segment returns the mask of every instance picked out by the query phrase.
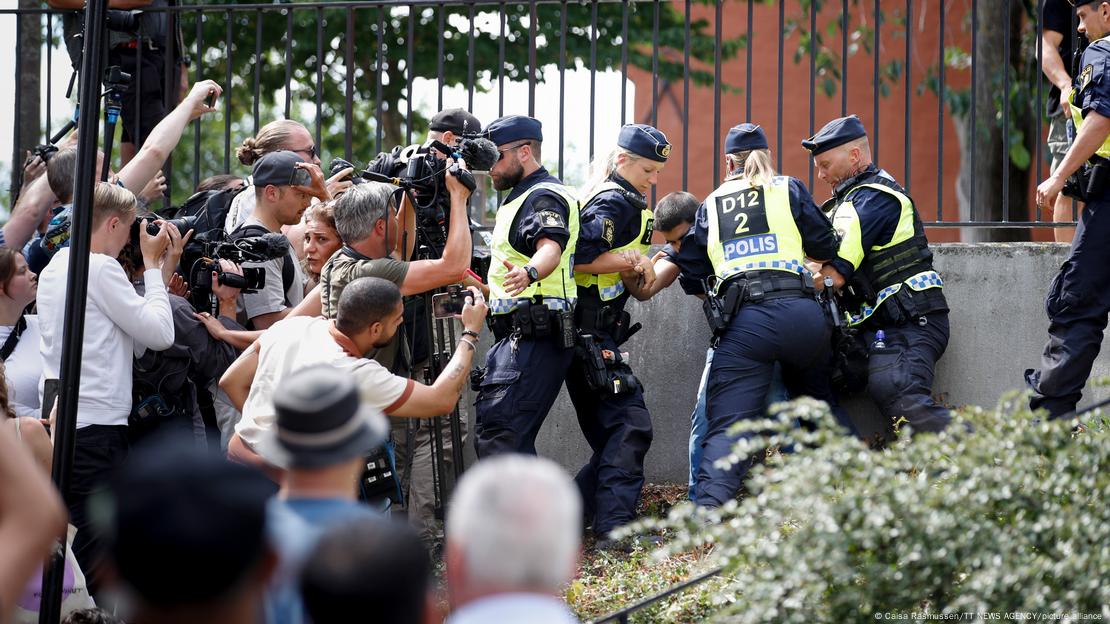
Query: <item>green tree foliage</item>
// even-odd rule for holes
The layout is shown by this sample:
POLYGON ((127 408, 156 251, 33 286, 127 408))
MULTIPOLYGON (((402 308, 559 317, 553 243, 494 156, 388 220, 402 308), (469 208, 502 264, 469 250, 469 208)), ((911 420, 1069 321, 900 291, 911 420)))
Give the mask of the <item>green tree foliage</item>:
POLYGON ((945 434, 903 437, 886 451, 872 451, 840 431, 824 403, 806 399, 778 406, 775 417, 742 423, 735 430, 753 436, 738 444, 733 460, 771 448, 794 448, 793 454, 773 454, 747 478, 747 497, 714 511, 677 506, 666 519, 644 521, 627 532, 666 529, 676 535, 662 554, 674 554, 711 546, 713 561, 724 565, 727 584, 715 590, 717 601, 724 604, 720 620, 731 622, 855 622, 875 619, 876 614, 1008 612, 1085 613, 1110 617, 1110 587, 1104 580, 1110 565, 1110 446, 1106 443, 1110 421, 1096 416, 1077 432, 1068 421, 1047 421, 1027 409, 1027 396, 1014 393, 993 409, 970 408, 961 414, 945 434), (815 425, 813 431, 796 430, 796 419, 815 425))
MULTIPOLYGON (((691 20, 689 44, 693 68, 684 67, 685 15, 670 2, 564 3, 467 5, 402 5, 318 8, 281 5, 272 10, 182 12, 180 21, 186 47, 194 57, 191 78, 198 75, 225 83, 230 72, 229 116, 231 149, 255 130, 253 92, 258 84, 259 125, 286 113, 315 132, 317 97, 323 153, 330 156, 347 154, 346 131, 350 131, 350 156, 363 162, 385 148, 421 139, 426 130, 425 111, 413 110, 409 125, 409 109, 422 94, 410 91, 410 79, 425 78, 446 86, 459 86, 480 92, 496 89, 499 81, 543 81, 542 68, 560 64, 570 69, 621 70, 625 52, 628 66, 653 69, 653 41, 658 33, 657 75, 677 80, 688 74, 697 84, 712 84, 714 58, 733 59, 744 44, 743 38, 724 39, 717 47, 712 25, 705 19, 691 20), (532 11, 535 19, 535 68, 529 65, 532 11), (348 79, 352 98, 351 122, 346 124, 348 79), (622 36, 627 17, 627 46, 622 36), (410 63, 409 42, 413 43, 410 63)), ((213 116, 201 122, 203 148, 199 177, 223 172, 223 143, 227 117, 213 116)), ((191 187, 195 159, 189 134, 175 155, 175 188, 191 187)), ((228 5, 250 3, 254 0, 235 0, 228 5)), ((232 168, 237 166, 233 154, 229 160, 232 168)))

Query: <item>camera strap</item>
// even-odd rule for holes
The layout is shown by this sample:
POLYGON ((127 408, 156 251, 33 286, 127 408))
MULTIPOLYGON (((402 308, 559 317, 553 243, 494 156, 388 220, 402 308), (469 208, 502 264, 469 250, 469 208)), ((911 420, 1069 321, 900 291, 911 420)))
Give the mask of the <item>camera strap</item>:
POLYGON ((23 333, 27 327, 27 322, 25 317, 25 313, 22 313, 13 328, 11 333, 0 348, 0 359, 5 361, 9 358, 16 348, 23 333))
MULTIPOLYGON (((282 278, 283 294, 288 292, 293 285, 296 274, 296 269, 294 265, 295 260, 291 248, 284 258, 282 258, 282 278)), ((230 238, 233 240, 238 240, 255 236, 262 236, 272 233, 262 225, 251 223, 253 224, 244 224, 235 229, 230 238)))

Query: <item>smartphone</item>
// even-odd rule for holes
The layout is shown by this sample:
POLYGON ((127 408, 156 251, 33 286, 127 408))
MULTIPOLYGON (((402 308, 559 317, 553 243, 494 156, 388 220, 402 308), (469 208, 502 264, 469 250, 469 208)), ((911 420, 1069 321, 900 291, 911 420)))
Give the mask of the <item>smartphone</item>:
POLYGON ((44 382, 44 390, 41 411, 41 419, 48 420, 56 402, 60 391, 60 379, 46 379, 44 382))
POLYGON ((465 303, 465 299, 469 295, 469 291, 463 288, 461 284, 455 284, 447 286, 447 292, 432 295, 432 305, 433 317, 437 319, 452 318, 461 312, 465 303))
POLYGON ((295 186, 303 186, 308 187, 312 186, 312 180, 311 176, 307 170, 302 168, 295 168, 291 177, 290 185, 295 186))

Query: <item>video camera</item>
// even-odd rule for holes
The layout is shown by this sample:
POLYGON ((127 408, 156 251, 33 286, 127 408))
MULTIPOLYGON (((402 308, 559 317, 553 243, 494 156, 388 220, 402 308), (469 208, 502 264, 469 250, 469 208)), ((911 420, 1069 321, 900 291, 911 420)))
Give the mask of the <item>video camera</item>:
MULTIPOLYGON (((189 266, 186 278, 191 290, 191 301, 195 309, 215 313, 217 302, 213 301, 212 293, 213 283, 212 272, 216 273, 217 283, 240 289, 244 293, 252 293, 264 289, 266 282, 265 269, 260 267, 242 267, 242 276, 223 271, 219 260, 227 260, 240 265, 245 262, 263 262, 273 259, 287 257, 289 249, 288 239, 280 233, 270 233, 255 237, 227 240, 223 229, 217 229, 207 233, 198 235, 196 240, 189 242, 182 257, 182 268, 189 266)), ((175 225, 179 219, 169 222, 175 225)))
MULTIPOLYGON (((219 260, 227 260, 240 265, 245 262, 262 262, 288 256, 289 240, 279 232, 231 240, 223 229, 218 207, 211 202, 204 202, 204 196, 198 194, 185 203, 181 210, 196 210, 196 213, 164 220, 167 226, 176 228, 182 237, 192 231, 196 232, 184 248, 179 268, 191 289, 191 302, 197 311, 215 313, 217 304, 212 297, 212 272, 216 273, 218 283, 240 289, 244 293, 256 292, 265 287, 265 268, 242 268, 243 275, 224 272, 219 260)), ((139 240, 139 228, 145 216, 136 218, 131 230, 131 244, 137 251, 139 240)), ((152 222, 147 222, 147 234, 157 235, 162 225, 152 222)))
MULTIPOLYGON (((352 175, 349 179, 356 184, 371 181, 393 184, 410 192, 416 213, 417 245, 428 249, 433 257, 441 257, 446 241, 446 236, 450 226, 450 200, 446 188, 446 175, 448 171, 473 192, 478 185, 470 171, 487 171, 496 163, 499 156, 496 145, 487 139, 479 137, 463 137, 456 149, 435 139, 423 145, 394 149, 391 153, 378 155, 362 172, 352 175), (445 158, 462 159, 470 170, 463 169, 456 163, 449 166, 445 158)), ((357 168, 348 161, 336 158, 332 161, 329 168, 333 176, 347 167, 357 168)))

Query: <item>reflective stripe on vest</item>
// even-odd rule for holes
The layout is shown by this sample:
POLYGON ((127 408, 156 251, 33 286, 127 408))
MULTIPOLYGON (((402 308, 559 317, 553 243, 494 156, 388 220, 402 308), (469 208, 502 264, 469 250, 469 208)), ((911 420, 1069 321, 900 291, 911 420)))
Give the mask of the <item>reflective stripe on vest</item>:
MULTIPOLYGON (((1082 108, 1075 105, 1076 96, 1081 93, 1093 78, 1093 64, 1087 64, 1081 69, 1080 74, 1076 77, 1075 88, 1070 92, 1068 100, 1071 113, 1071 119, 1074 124, 1076 135, 1078 135, 1083 122, 1082 108)), ((1110 159, 1110 136, 1107 136, 1095 154, 1100 157, 1110 159)), ((1110 35, 1097 40, 1089 45, 1087 50, 1091 50, 1098 42, 1110 41, 1110 35)), ((1086 50, 1083 55, 1086 56, 1086 50)))
MULTIPOLYGON (((595 274, 577 272, 574 277, 578 286, 585 288, 597 286, 601 300, 608 301, 615 299, 624 293, 626 289, 619 273, 595 274)), ((632 241, 625 245, 612 249, 607 253, 618 253, 628 250, 633 250, 645 255, 650 248, 651 237, 653 230, 653 215, 651 211, 645 209, 639 211, 640 221, 640 227, 636 236, 632 241)), ((603 192, 610 190, 621 190, 620 186, 614 182, 609 181, 601 185, 589 196, 583 202, 583 212, 587 209, 590 202, 603 192)))
POLYGON ((871 306, 864 304, 859 314, 850 314, 849 325, 854 326, 863 323, 879 309, 883 302, 899 291, 904 283, 916 292, 944 286, 940 276, 934 271, 926 271, 911 277, 903 282, 886 287, 878 293, 875 304, 871 306))
POLYGON ((540 296, 550 309, 569 309, 576 299, 576 286, 573 275, 573 255, 579 233, 579 214, 578 201, 567 186, 550 182, 542 182, 533 186, 512 201, 501 206, 497 212, 491 247, 491 262, 487 280, 491 292, 489 306, 493 314, 505 314, 515 309, 521 301, 540 296), (519 209, 533 192, 542 189, 555 192, 568 203, 568 214, 567 225, 570 237, 560 257, 559 266, 547 277, 528 286, 519 294, 512 298, 504 289, 503 282, 508 270, 503 263, 506 259, 516 267, 522 267, 532 259, 515 250, 509 242, 509 234, 519 209))
POLYGON ((717 189, 704 201, 708 220, 708 254, 718 281, 718 285, 737 273, 758 270, 774 270, 800 274, 804 269, 802 239, 791 210, 788 177, 776 176, 769 184, 753 187, 744 179, 728 180, 717 189))
MULTIPOLYGON (((858 189, 866 187, 890 194, 899 202, 900 208, 899 220, 891 240, 885 244, 871 247, 870 252, 879 252, 897 246, 915 237, 915 213, 912 201, 907 195, 886 185, 875 183, 865 183, 856 186, 846 192, 845 199, 836 209, 833 216, 833 224, 839 232, 851 231, 845 224, 836 222, 846 220, 858 221, 858 214, 849 198, 858 189), (848 210, 840 211, 846 205, 848 210)), ((877 294, 874 305, 864 305, 858 314, 853 314, 850 321, 852 325, 861 323, 873 314, 883 302, 898 291, 903 283, 908 284, 916 291, 943 287, 943 282, 937 273, 931 269, 919 273, 905 280, 884 287, 877 294)), ((862 272, 869 261, 861 246, 859 237, 845 237, 841 243, 840 256, 849 258, 854 257, 864 257, 857 269, 862 272), (850 249, 843 248, 846 244, 855 246, 850 249)), ((878 288, 880 284, 875 284, 872 288, 878 288)), ((859 224, 853 224, 857 230, 859 224)))

